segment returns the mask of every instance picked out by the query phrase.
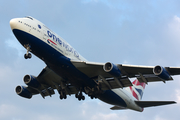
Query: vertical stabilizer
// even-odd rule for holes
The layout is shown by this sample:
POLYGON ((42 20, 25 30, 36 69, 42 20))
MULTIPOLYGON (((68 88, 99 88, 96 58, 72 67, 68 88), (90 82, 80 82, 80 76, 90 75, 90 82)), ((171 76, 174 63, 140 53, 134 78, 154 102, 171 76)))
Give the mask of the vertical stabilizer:
POLYGON ((145 87, 146 84, 144 83, 140 83, 137 79, 131 83, 134 85, 127 88, 125 89, 128 91, 138 100, 141 100, 142 98, 145 87))

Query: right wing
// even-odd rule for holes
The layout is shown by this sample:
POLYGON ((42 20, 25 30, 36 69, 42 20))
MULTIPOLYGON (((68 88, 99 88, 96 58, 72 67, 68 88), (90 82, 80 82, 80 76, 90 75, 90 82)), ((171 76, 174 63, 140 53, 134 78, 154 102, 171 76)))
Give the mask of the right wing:
POLYGON ((160 81, 165 82, 171 80, 173 80, 171 76, 172 75, 180 75, 180 67, 164 67, 164 68, 160 66, 147 66, 131 65, 117 64, 113 64, 109 62, 105 63, 99 63, 93 62, 79 61, 71 60, 72 64, 79 70, 85 74, 92 79, 100 83, 104 88, 103 90, 119 88, 127 87, 132 85, 131 80, 130 82, 129 78, 136 77, 139 81, 140 83, 144 82, 144 83, 148 84, 148 82, 153 82, 160 81), (113 72, 115 72, 116 75, 116 70, 119 70, 121 74, 120 75, 119 77, 118 77, 112 73, 113 72), (156 75, 153 71, 156 69, 154 68, 160 68, 156 71, 161 75, 156 75), (106 65, 108 64, 112 66, 109 68, 107 67, 109 70, 105 71, 106 65), (165 80, 164 77, 164 73, 165 75, 165 80), (112 70, 112 72, 111 72, 110 70, 112 70))

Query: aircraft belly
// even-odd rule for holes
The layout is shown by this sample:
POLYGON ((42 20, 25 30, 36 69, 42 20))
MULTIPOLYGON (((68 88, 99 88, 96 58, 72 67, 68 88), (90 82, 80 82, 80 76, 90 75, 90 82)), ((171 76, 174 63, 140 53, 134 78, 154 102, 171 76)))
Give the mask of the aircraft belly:
POLYGON ((107 90, 105 91, 104 92, 104 93, 98 96, 99 99, 109 104, 120 106, 125 107, 127 107, 127 104, 126 103, 121 97, 111 90, 107 90))

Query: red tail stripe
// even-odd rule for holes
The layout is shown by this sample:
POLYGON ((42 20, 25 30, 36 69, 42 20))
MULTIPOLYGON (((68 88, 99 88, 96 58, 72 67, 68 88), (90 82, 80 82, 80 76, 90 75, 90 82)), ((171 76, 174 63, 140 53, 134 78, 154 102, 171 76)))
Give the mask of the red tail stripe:
POLYGON ((140 85, 144 88, 142 89, 145 89, 145 85, 147 85, 145 83, 141 83, 137 80, 133 81, 132 83, 137 86, 140 85))
POLYGON ((132 88, 132 86, 130 86, 130 90, 131 90, 133 96, 138 100, 139 100, 138 96, 134 91, 132 88))

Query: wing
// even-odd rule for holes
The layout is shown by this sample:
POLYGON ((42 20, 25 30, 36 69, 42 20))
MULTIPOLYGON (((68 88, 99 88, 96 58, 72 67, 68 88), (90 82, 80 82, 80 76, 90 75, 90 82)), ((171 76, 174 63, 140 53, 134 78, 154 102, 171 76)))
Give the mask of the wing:
POLYGON ((129 79, 129 78, 136 77, 139 81, 140 82, 145 82, 146 84, 149 82, 163 81, 164 82, 169 80, 173 80, 171 76, 172 75, 179 75, 180 73, 180 68, 178 67, 166 67, 164 68, 160 66, 145 66, 131 65, 117 64, 115 65, 111 63, 100 63, 90 62, 78 61, 74 61, 72 60, 73 65, 82 72, 91 78, 101 82, 100 83, 104 86, 106 86, 105 90, 106 89, 113 89, 115 88, 132 86, 131 82, 129 79), (117 75, 120 73, 120 76, 117 75))
POLYGON ((17 86, 16 89, 17 94, 23 97, 27 98, 31 98, 33 96, 31 95, 41 94, 41 95, 44 99, 46 96, 50 96, 54 94, 55 94, 54 89, 57 89, 60 95, 63 91, 63 94, 68 95, 74 94, 78 92, 75 87, 70 84, 67 85, 66 81, 64 80, 58 75, 50 69, 47 67, 45 67, 40 74, 36 77, 35 76, 27 75, 24 78, 24 82, 29 86, 17 86), (34 85, 36 86, 31 86, 34 85))
POLYGON ((143 108, 147 107, 151 107, 158 106, 171 104, 175 104, 177 102, 171 101, 135 101, 135 103, 139 106, 143 108))

